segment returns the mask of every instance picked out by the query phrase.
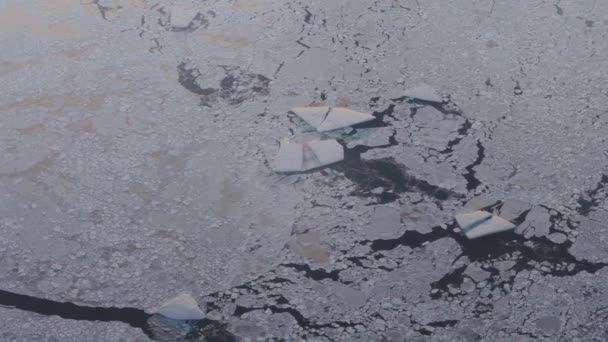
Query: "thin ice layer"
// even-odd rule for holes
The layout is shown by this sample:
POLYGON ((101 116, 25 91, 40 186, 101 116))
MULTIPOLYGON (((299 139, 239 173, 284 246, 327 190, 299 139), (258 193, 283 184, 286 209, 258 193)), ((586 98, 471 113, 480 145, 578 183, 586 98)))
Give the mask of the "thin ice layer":
POLYGON ((346 108, 332 108, 327 117, 318 128, 318 131, 322 132, 334 130, 369 121, 376 119, 374 116, 366 113, 357 112, 346 108))
POLYGON ((344 160, 344 151, 342 146, 337 141, 332 139, 333 140, 316 141, 312 141, 307 144, 316 157, 320 164, 319 166, 323 166, 344 160))
POLYGON ((435 90, 435 89, 426 84, 422 84, 415 87, 407 89, 404 95, 407 97, 425 101, 438 103, 442 103, 442 98, 435 90))
POLYGON ((282 142, 280 146, 279 152, 275 158, 274 164, 274 168, 276 172, 295 172, 303 170, 303 162, 304 158, 303 151, 303 147, 301 144, 286 142, 282 142))
POLYGON ((329 107, 296 107, 291 109, 291 111, 300 117, 309 124, 315 128, 318 129, 321 125, 325 119, 329 110, 329 107))
POLYGON ((500 217, 496 216, 492 216, 489 220, 483 222, 475 226, 471 229, 465 232, 465 236, 469 239, 473 239, 510 230, 514 229, 516 226, 510 222, 500 217))
POLYGON ((490 219, 492 215, 490 213, 483 211, 475 211, 475 212, 463 214, 456 215, 455 218, 456 221, 462 230, 464 232, 465 232, 471 229, 475 226, 481 223, 490 219))

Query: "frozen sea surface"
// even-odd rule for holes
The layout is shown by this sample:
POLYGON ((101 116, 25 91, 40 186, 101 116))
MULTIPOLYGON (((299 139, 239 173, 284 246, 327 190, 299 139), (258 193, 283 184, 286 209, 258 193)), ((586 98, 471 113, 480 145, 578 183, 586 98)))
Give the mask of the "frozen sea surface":
POLYGON ((608 341, 608 39, 608 2, 587 0, 380 0, 376 1, 208 0, 0 0, 0 341, 411 341, 553 341, 608 341), (271 166, 283 140, 300 142, 335 139, 344 149, 344 161, 307 171, 280 175, 271 166), (341 107, 374 115, 374 119, 335 131, 319 132, 289 110, 309 106, 341 107), (453 217, 478 210, 487 210, 516 224, 515 230, 474 240, 463 237, 453 217), (180 293, 189 293, 205 312, 204 321, 172 321, 147 312, 180 293), (411 98, 412 89, 423 85, 425 98, 411 98))

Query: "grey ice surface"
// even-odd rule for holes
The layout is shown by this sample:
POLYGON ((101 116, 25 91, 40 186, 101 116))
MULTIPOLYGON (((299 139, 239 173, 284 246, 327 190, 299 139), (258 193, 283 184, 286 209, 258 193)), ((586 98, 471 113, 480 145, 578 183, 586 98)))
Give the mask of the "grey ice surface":
POLYGON ((583 0, 377 0, 205 0, 0 0, 0 341, 376 341, 601 342, 608 340, 608 92, 607 1, 583 0), (337 139, 344 148, 344 160, 324 169, 294 174, 276 174, 272 165, 280 140, 293 137, 293 141, 337 139), (288 110, 297 106, 343 107, 372 114, 376 118, 345 131, 317 132, 288 110), (455 214, 483 209, 502 214, 517 225, 516 230, 469 241, 456 231, 455 214), (188 292, 205 310, 205 320, 170 322, 143 312, 180 292, 188 292), (441 103, 408 102, 405 90, 426 83, 441 93, 441 103), (175 6, 195 10, 198 14, 177 30, 170 16, 175 6))

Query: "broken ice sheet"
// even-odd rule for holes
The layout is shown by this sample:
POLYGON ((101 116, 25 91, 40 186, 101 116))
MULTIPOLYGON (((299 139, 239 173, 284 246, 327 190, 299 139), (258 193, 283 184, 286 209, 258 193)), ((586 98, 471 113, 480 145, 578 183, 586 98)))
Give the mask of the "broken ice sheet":
POLYGON ((170 19, 172 28, 176 30, 182 30, 187 29, 194 18, 199 14, 198 10, 182 7, 176 6, 171 9, 171 15, 170 19))
POLYGON ((344 160, 344 151, 342 146, 334 139, 328 140, 318 140, 312 141, 302 144, 286 142, 282 142, 274 163, 274 170, 277 172, 298 172, 305 171, 329 165, 344 160))
POLYGON ((442 103, 442 97, 437 93, 435 89, 428 85, 424 84, 420 84, 420 85, 410 88, 405 91, 404 96, 413 99, 431 102, 438 103, 442 103))
POLYGON ((335 107, 337 108, 321 107, 295 107, 290 110, 320 132, 325 132, 339 129, 365 122, 376 119, 372 114, 357 112, 347 108, 335 107))
POLYGON ((204 317, 204 313, 199 307, 195 299, 190 295, 186 293, 182 293, 165 302, 159 307, 151 311, 168 318, 176 320, 202 320, 204 317))

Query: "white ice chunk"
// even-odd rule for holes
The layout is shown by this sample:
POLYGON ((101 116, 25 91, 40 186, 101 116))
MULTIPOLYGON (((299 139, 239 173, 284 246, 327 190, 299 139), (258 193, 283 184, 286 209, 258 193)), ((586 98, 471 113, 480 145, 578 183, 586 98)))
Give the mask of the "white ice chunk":
POLYGON ((342 146, 336 140, 330 139, 332 140, 317 141, 313 141, 306 143, 316 157, 320 164, 319 166, 323 166, 335 163, 344 160, 344 151, 342 146))
POLYGON ((485 221, 490 219, 492 215, 490 213, 483 211, 476 211, 471 213, 461 214, 455 216, 456 221, 461 228, 463 232, 465 232, 471 229, 475 226, 485 221))
POLYGON ((156 313, 171 319, 178 320, 201 320, 204 318, 204 314, 193 297, 186 293, 182 293, 177 296, 165 302, 158 308, 153 311, 156 313))
POLYGON ((433 88, 425 84, 421 84, 415 87, 410 88, 405 91, 405 96, 407 97, 430 102, 440 103, 442 102, 442 98, 433 88))
POLYGON ((508 221, 504 219, 497 216, 492 216, 492 218, 481 223, 465 232, 465 236, 469 239, 473 239, 492 234, 494 234, 514 229, 515 225, 508 221))
POLYGON ((309 124, 315 128, 318 129, 321 125, 325 119, 329 111, 329 107, 297 107, 290 110, 300 117, 309 124))
POLYGON ((376 119, 374 116, 366 113, 357 112, 346 108, 332 108, 323 123, 318 127, 318 131, 322 132, 334 130, 369 121, 376 119))
POLYGON ((172 27, 176 29, 186 29, 190 24, 195 17, 199 14, 198 10, 176 6, 171 9, 171 17, 170 19, 172 27))
POLYGON ((295 172, 303 170, 303 162, 304 158, 303 153, 303 147, 301 144, 286 142, 282 142, 278 153, 275 159, 274 164, 274 168, 276 172, 295 172))

